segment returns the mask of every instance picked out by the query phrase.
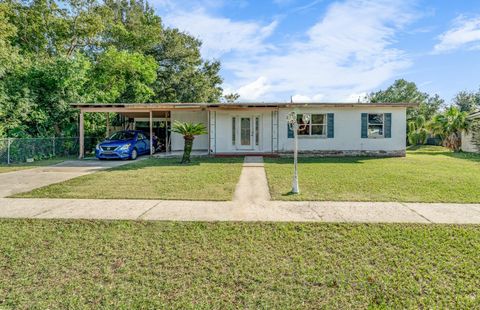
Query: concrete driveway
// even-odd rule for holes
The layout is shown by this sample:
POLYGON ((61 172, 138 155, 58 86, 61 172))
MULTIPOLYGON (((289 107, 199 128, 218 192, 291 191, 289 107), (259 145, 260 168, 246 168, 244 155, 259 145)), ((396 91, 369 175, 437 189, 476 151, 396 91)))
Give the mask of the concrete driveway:
POLYGON ((97 171, 127 164, 133 161, 101 161, 91 159, 93 160, 68 160, 52 166, 46 166, 30 169, 4 173, 0 173, 0 197, 6 197, 18 193, 30 191, 34 189, 81 176, 93 173, 97 171))

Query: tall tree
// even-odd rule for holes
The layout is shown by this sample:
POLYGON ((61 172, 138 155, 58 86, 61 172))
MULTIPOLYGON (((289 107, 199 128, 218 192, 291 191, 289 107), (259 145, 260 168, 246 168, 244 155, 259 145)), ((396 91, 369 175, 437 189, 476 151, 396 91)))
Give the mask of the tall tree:
POLYGON ((212 102, 220 100, 222 90, 220 86, 222 79, 219 75, 220 65, 219 61, 203 61, 200 54, 201 41, 176 29, 166 29, 164 33, 164 41, 153 49, 152 55, 157 61, 159 65, 157 73, 158 78, 155 84, 155 100, 159 102, 212 102))
POLYGON ((119 51, 113 47, 109 47, 106 52, 98 57, 92 76, 91 87, 91 92, 95 101, 109 103, 119 102, 126 103, 141 103, 150 101, 154 97, 153 84, 156 79, 157 64, 153 57, 144 55, 136 52, 131 53, 127 51, 119 51))
POLYGON ((457 93, 453 100, 453 104, 458 107, 460 111, 471 112, 476 111, 474 110, 480 109, 480 88, 479 91, 475 92, 461 91, 457 93))
MULTIPOLYGON (((191 36, 176 29, 164 29, 161 19, 144 0, 67 0, 63 1, 49 0, 5 0, 0 3, 0 135, 31 135, 74 134, 76 112, 71 109, 69 104, 73 102, 144 102, 151 101, 166 102, 209 102, 219 100, 222 92, 219 62, 203 60, 200 53, 201 42, 191 36)), ((101 128, 102 117, 86 117, 88 135, 91 128, 101 128)))
POLYGON ((437 113, 444 104, 444 100, 440 98, 437 94, 431 96, 427 93, 420 91, 414 82, 409 82, 403 79, 399 79, 386 89, 370 93, 366 99, 371 102, 391 102, 389 103, 400 102, 417 103, 420 105, 416 108, 409 108, 407 111, 407 116, 408 120, 415 120, 420 114, 428 121, 437 113))

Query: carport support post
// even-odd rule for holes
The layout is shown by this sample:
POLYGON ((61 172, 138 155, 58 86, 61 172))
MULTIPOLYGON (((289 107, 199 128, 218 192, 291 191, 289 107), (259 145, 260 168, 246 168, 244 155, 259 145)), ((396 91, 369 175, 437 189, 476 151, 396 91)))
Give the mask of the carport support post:
POLYGON ((110 136, 109 135, 110 129, 110 127, 109 112, 107 112, 106 115, 106 137, 110 136))
POLYGON ((153 129, 152 124, 153 118, 152 111, 150 111, 149 114, 149 122, 150 140, 150 154, 152 155, 154 154, 153 145, 153 129))
POLYGON ((84 155, 84 114, 82 110, 80 110, 79 119, 79 159, 83 159, 84 155))

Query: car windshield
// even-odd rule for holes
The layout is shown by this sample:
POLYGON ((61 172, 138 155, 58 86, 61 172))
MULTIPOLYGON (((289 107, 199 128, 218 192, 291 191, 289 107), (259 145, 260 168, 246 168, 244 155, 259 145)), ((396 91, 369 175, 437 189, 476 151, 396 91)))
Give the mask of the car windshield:
POLYGON ((130 140, 134 139, 135 135, 135 133, 133 132, 124 131, 120 131, 115 133, 108 138, 108 140, 130 140))

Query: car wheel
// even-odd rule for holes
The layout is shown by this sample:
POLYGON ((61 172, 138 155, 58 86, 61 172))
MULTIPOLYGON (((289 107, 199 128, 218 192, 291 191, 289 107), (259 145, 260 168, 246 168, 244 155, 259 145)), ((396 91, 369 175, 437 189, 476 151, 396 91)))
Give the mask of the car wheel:
POLYGON ((137 158, 138 154, 136 149, 133 149, 131 153, 131 157, 130 155, 131 160, 135 160, 137 158))

